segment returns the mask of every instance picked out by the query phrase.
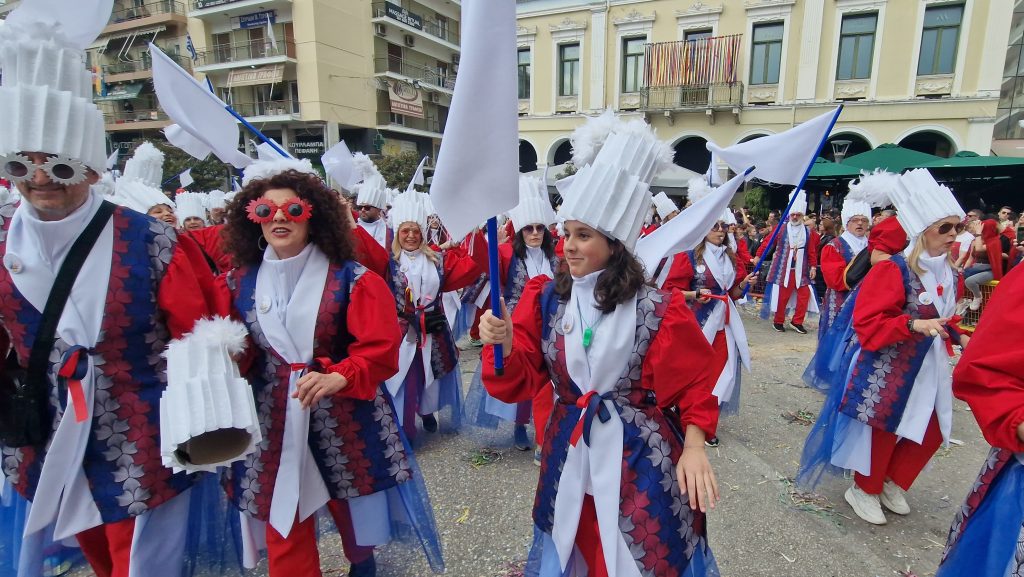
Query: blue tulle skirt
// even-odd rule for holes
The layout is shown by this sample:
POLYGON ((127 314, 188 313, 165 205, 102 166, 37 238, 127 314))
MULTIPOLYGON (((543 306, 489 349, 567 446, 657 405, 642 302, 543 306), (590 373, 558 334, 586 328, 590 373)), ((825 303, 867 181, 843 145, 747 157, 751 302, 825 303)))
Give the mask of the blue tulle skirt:
MULTIPOLYGON (((586 564, 577 549, 563 572, 554 542, 550 534, 543 531, 534 526, 534 536, 524 573, 524 577, 580 577, 588 574, 586 564)), ((679 575, 683 577, 719 577, 720 573, 714 556, 706 540, 702 538, 699 545, 694 549, 688 565, 679 575)))
POLYGON ((463 302, 460 308, 456 314, 455 320, 451 328, 453 340, 457 342, 469 334, 472 327, 475 321, 478 309, 474 303, 470 302, 463 302))
POLYGON ((719 413, 721 417, 729 417, 739 415, 742 378, 741 379, 743 363, 737 362, 735 378, 735 383, 732 391, 728 399, 719 399, 719 413))
POLYGON ((1024 528, 1024 466, 1014 457, 1000 471, 982 502, 970 517, 960 538, 947 553, 937 572, 935 577, 956 577, 968 575, 999 577, 1012 575, 1018 541, 1024 528))
MULTIPOLYGON (((845 393, 845 383, 852 369, 852 362, 844 370, 835 374, 841 376, 843 384, 836 381, 826 388, 826 395, 817 419, 806 439, 801 458, 800 466, 796 479, 798 489, 807 492, 813 491, 825 474, 843 477, 845 470, 832 464, 833 451, 843 437, 844 428, 850 418, 840 413, 839 409, 845 393)), ((856 347, 849 353, 855 358, 860 349, 856 347)))
POLYGON ((827 391, 840 376, 844 378, 840 386, 845 386, 846 370, 856 357, 851 357, 851 352, 856 349, 855 334, 852 324, 854 308, 859 292, 856 288, 848 297, 840 311, 824 333, 820 334, 818 347, 802 377, 805 384, 820 391, 827 391))
POLYGON ((77 546, 65 546, 52 540, 52 527, 27 538, 24 537, 24 528, 32 504, 20 495, 4 480, 4 496, 0 503, 0 577, 49 577, 67 574, 74 566, 81 566, 85 564, 84 558, 77 546))

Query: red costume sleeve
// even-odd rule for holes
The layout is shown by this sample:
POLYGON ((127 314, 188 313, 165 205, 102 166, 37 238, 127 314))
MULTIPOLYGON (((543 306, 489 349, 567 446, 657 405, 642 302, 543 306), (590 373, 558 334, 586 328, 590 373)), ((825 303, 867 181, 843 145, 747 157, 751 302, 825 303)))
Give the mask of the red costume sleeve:
POLYGON ((749 260, 744 261, 741 256, 737 253, 737 261, 735 264, 735 280, 732 287, 730 288, 730 292, 739 288, 742 282, 748 274, 747 271, 749 260))
MULTIPOLYGON (((503 287, 507 280, 509 265, 513 255, 513 248, 511 242, 506 242, 498 245, 499 263, 500 275, 501 281, 500 283, 503 287)), ((481 251, 476 249, 476 237, 480 237, 485 236, 480 231, 467 236, 467 241, 472 241, 474 248, 471 256, 480 271, 489 273, 489 251, 485 250, 481 251)))
POLYGON ((681 294, 677 292, 673 295, 658 332, 643 361, 642 378, 643 387, 655 390, 660 407, 678 406, 683 429, 692 424, 703 430, 709 439, 715 435, 719 413, 717 400, 712 393, 718 377, 712 374, 710 360, 714 355, 712 348, 681 294))
POLYGON ((191 237, 197 243, 204 253, 212 259, 220 272, 226 272, 234 268, 230 255, 226 254, 223 248, 223 243, 221 235, 224 225, 214 225, 193 231, 188 231, 187 235, 191 237))
POLYGON ((810 230, 806 248, 809 263, 812 268, 819 265, 819 259, 818 247, 820 244, 820 235, 813 230, 810 230))
POLYGON ((528 281, 512 316, 514 334, 512 351, 504 360, 504 375, 496 376, 494 369, 494 347, 490 345, 484 347, 481 354, 482 379, 486 389, 493 397, 507 403, 513 403, 530 400, 550 381, 541 350, 542 324, 540 298, 545 285, 551 279, 545 275, 540 275, 528 281))
POLYGON ((694 274, 694 270, 687 253, 682 252, 674 255, 668 275, 662 287, 662 291, 669 292, 674 290, 683 291, 687 291, 692 290, 692 282, 694 274))
POLYGON ((365 267, 383 278, 387 278, 389 265, 389 252, 383 247, 361 226, 356 226, 353 233, 355 260, 365 267))
POLYGON ((1012 335, 1020 335, 1024 328, 1024 272, 1019 267, 1005 276, 986 305, 984 314, 953 375, 953 389, 956 396, 969 404, 987 441, 994 446, 1024 453, 1024 445, 1017 436, 1017 426, 1024 421, 1024 349, 1012 335))
POLYGON ((212 315, 217 300, 215 280, 211 271, 197 244, 188 235, 180 235, 170 262, 158 289, 157 300, 158 307, 164 312, 167 326, 172 337, 176 339, 191 331, 196 320, 212 315))
POLYGON ((902 276, 898 266, 890 261, 881 261, 873 266, 863 280, 854 310, 853 325, 863 348, 870 351, 877 351, 884 347, 910 338, 911 334, 907 327, 909 315, 903 313, 906 297, 902 276))
POLYGON ((348 357, 336 364, 330 359, 317 358, 317 362, 328 372, 340 374, 348 381, 348 386, 340 392, 339 396, 367 400, 374 400, 379 384, 397 373, 401 335, 398 329, 398 319, 393 296, 385 282, 378 275, 364 274, 355 282, 347 309, 346 320, 347 332, 355 339, 348 347, 348 357))
MULTIPOLYGON (((750 263, 752 259, 746 239, 742 238, 737 238, 737 247, 736 254, 739 262, 745 264, 750 263)), ((738 277, 740 271, 737 271, 738 277)))
POLYGON ((823 248, 821 255, 821 271, 825 282, 828 287, 834 290, 841 291, 846 291, 850 290, 845 281, 845 271, 848 264, 844 259, 841 253, 830 243, 823 248))
MULTIPOLYGON (((475 261, 476 256, 470 256, 468 251, 460 247, 453 247, 445 252, 443 261, 444 269, 444 281, 443 292, 448 292, 460 289, 473 284, 487 269, 481 270, 475 261)), ((474 255, 483 254, 486 259, 487 245, 482 235, 473 235, 471 250, 474 255)))

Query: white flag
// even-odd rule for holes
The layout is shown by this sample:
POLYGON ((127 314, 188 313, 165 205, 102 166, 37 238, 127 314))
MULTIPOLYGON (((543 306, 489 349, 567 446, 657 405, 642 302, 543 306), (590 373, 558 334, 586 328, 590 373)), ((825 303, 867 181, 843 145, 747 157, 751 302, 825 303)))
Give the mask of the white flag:
POLYGON ((736 192, 746 179, 744 172, 740 172, 737 176, 682 211, 677 216, 637 242, 635 253, 650 275, 656 270, 661 260, 665 257, 695 248, 707 235, 726 209, 736 192))
POLYGON ((267 31, 270 44, 276 56, 276 54, 278 47, 272 24, 271 17, 270 13, 268 11, 267 16, 267 31))
POLYGON ((712 151, 708 170, 705 175, 707 181, 709 185, 715 187, 720 186, 724 182, 722 179, 721 174, 718 168, 718 159, 716 154, 712 151))
POLYGON ((177 126, 166 129, 165 134, 170 142, 201 161, 210 151, 221 160, 238 168, 243 168, 252 162, 251 158, 238 150, 239 134, 237 122, 223 102, 162 52, 156 45, 149 43, 152 58, 154 87, 161 107, 177 126))
POLYGON ((332 147, 321 156, 321 162, 324 167, 326 174, 339 186, 347 191, 351 191, 362 175, 355 170, 352 153, 347 146, 344 141, 341 141, 332 147))
POLYGON ((191 169, 187 169, 179 174, 179 179, 182 188, 186 188, 195 182, 191 175, 191 169))
POLYGON ((733 171, 739 173, 751 166, 757 167, 748 177, 778 184, 799 185, 808 169, 817 157, 842 109, 841 105, 840 107, 779 134, 759 138, 724 148, 708 142, 707 148, 727 163, 733 171))
MULTIPOLYGON (((33 22, 42 23, 49 27, 59 23, 62 35, 75 47, 84 50, 92 44, 110 22, 114 0, 32 0, 22 2, 6 17, 5 24, 9 30, 25 30, 33 22)), ((56 63, 46 63, 42 65, 56 65, 56 63)))
POLYGON ((424 169, 427 161, 429 157, 425 156, 418 165, 417 169, 406 190, 415 190, 416 185, 422 186, 425 184, 424 169))
POLYGON ((431 198, 442 221, 453 238, 461 238, 473 230, 483 221, 514 208, 519 202, 518 123, 516 17, 515 0, 465 0, 462 4, 462 57, 459 74, 431 188, 431 198))
POLYGON ((113 170, 116 166, 119 159, 119 155, 120 149, 115 149, 108 158, 106 164, 106 170, 113 170))

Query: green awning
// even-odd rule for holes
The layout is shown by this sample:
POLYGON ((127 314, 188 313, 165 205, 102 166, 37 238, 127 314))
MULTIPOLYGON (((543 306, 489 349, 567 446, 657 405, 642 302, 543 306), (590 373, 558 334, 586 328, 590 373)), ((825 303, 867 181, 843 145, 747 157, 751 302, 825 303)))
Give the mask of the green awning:
POLYGON ((881 169, 895 173, 900 173, 908 168, 917 167, 928 162, 944 160, 940 157, 901 147, 891 143, 885 143, 872 150, 844 159, 843 164, 862 169, 870 170, 881 169))
POLYGON ((843 164, 833 162, 818 156, 809 174, 809 178, 820 179, 841 179, 857 177, 860 173, 861 169, 843 164))
POLYGON ((125 83, 107 87, 107 94, 104 96, 96 96, 94 99, 95 102, 99 102, 134 99, 138 97, 144 86, 144 83, 125 83))
POLYGON ((913 168, 979 168, 1009 166, 1024 166, 1024 158, 991 156, 982 156, 972 151, 962 151, 949 158, 942 158, 917 165, 913 168))

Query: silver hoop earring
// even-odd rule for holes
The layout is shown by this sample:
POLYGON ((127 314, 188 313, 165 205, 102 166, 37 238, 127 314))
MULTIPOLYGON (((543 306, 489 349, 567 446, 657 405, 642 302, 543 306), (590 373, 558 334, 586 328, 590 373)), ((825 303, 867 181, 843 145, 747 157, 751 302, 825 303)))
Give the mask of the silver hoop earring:
POLYGON ((268 243, 265 237, 261 235, 261 236, 258 237, 257 242, 257 246, 260 251, 265 251, 268 245, 268 243))

